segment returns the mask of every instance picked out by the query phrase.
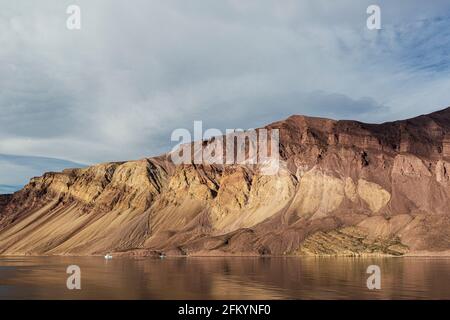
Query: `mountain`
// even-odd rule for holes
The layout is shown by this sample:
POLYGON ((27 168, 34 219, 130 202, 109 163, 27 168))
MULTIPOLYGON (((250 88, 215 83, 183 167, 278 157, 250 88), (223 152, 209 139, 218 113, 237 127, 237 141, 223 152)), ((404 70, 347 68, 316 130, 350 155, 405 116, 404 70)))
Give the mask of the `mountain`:
MULTIPOLYGON (((112 252, 116 255, 148 256, 163 253, 169 255, 283 255, 450 254, 450 108, 440 111, 411 119, 380 124, 368 124, 355 121, 339 121, 295 115, 267 126, 268 130, 278 129, 280 133, 280 169, 276 175, 263 175, 259 167, 252 165, 174 165, 169 154, 128 162, 104 163, 81 169, 71 169, 34 178, 20 191, 11 196, 0 198, 0 253, 14 255, 35 254, 49 255, 58 254, 88 255, 112 252)), ((202 145, 213 143, 211 138, 202 145)))
POLYGON ((29 156, 24 156, 5 154, 0 154, 0 194, 11 193, 21 189, 32 177, 39 176, 48 171, 60 171, 66 168, 71 168, 84 167, 84 165, 79 163, 60 159, 43 157, 29 156))

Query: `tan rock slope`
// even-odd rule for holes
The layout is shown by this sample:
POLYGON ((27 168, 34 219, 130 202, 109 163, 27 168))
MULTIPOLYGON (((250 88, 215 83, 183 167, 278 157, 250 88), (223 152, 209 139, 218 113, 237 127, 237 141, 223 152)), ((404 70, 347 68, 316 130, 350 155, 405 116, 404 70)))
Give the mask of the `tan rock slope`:
POLYGON ((0 255, 47 255, 60 254, 87 255, 111 252, 133 255, 152 255, 158 253, 182 255, 253 255, 270 254, 341 255, 427 253, 441 254, 450 251, 450 108, 441 111, 407 120, 378 124, 367 124, 354 121, 339 121, 301 116, 294 116, 266 127, 280 130, 280 154, 281 168, 277 175, 263 176, 256 166, 230 165, 173 165, 169 155, 127 162, 99 164, 88 168, 66 170, 61 173, 49 173, 34 179, 22 190, 11 196, 0 196, 0 255))

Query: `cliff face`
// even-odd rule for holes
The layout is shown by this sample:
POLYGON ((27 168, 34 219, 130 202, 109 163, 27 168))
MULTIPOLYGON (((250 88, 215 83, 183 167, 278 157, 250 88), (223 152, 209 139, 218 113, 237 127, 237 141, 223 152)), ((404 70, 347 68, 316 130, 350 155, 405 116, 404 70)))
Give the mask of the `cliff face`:
POLYGON ((125 254, 148 255, 157 252, 186 255, 239 254, 255 255, 264 254, 342 254, 349 255, 386 253, 398 255, 422 251, 433 252, 450 251, 450 108, 442 111, 408 120, 385 123, 379 125, 296 116, 271 124, 267 129, 280 129, 280 171, 274 176, 261 175, 257 167, 240 165, 173 165, 169 155, 120 163, 105 163, 82 169, 65 170, 61 173, 49 173, 34 179, 22 190, 9 197, 0 197, 0 254, 103 254, 107 252, 121 252, 125 254))

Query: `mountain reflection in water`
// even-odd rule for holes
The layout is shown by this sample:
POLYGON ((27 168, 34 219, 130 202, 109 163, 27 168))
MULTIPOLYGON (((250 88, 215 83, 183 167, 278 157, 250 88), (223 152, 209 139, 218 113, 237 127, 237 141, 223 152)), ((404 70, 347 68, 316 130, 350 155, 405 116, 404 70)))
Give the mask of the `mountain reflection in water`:
POLYGON ((209 257, 170 258, 160 259, 131 259, 115 258, 107 261, 102 257, 0 257, 0 299, 450 299, 450 258, 307 258, 287 257, 283 258, 209 257), (379 265, 382 273, 381 290, 369 290, 366 286, 366 281, 369 276, 366 272, 368 265, 379 265), (68 290, 66 286, 67 275, 66 268, 70 265, 78 265, 81 269, 81 290, 68 290))

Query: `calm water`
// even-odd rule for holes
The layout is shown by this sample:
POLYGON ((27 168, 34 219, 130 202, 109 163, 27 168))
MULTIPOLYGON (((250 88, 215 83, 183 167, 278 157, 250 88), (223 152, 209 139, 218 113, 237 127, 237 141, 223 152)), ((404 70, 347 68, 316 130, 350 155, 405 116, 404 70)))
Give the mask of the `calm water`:
POLYGON ((0 257, 0 299, 428 299, 450 299, 450 259, 442 258, 247 258, 208 258, 118 259, 106 260, 101 257, 0 257), (373 264, 379 265, 382 272, 381 291, 371 291, 366 288, 366 268, 373 264), (67 290, 66 285, 66 267, 73 264, 78 265, 81 269, 81 290, 67 290))

